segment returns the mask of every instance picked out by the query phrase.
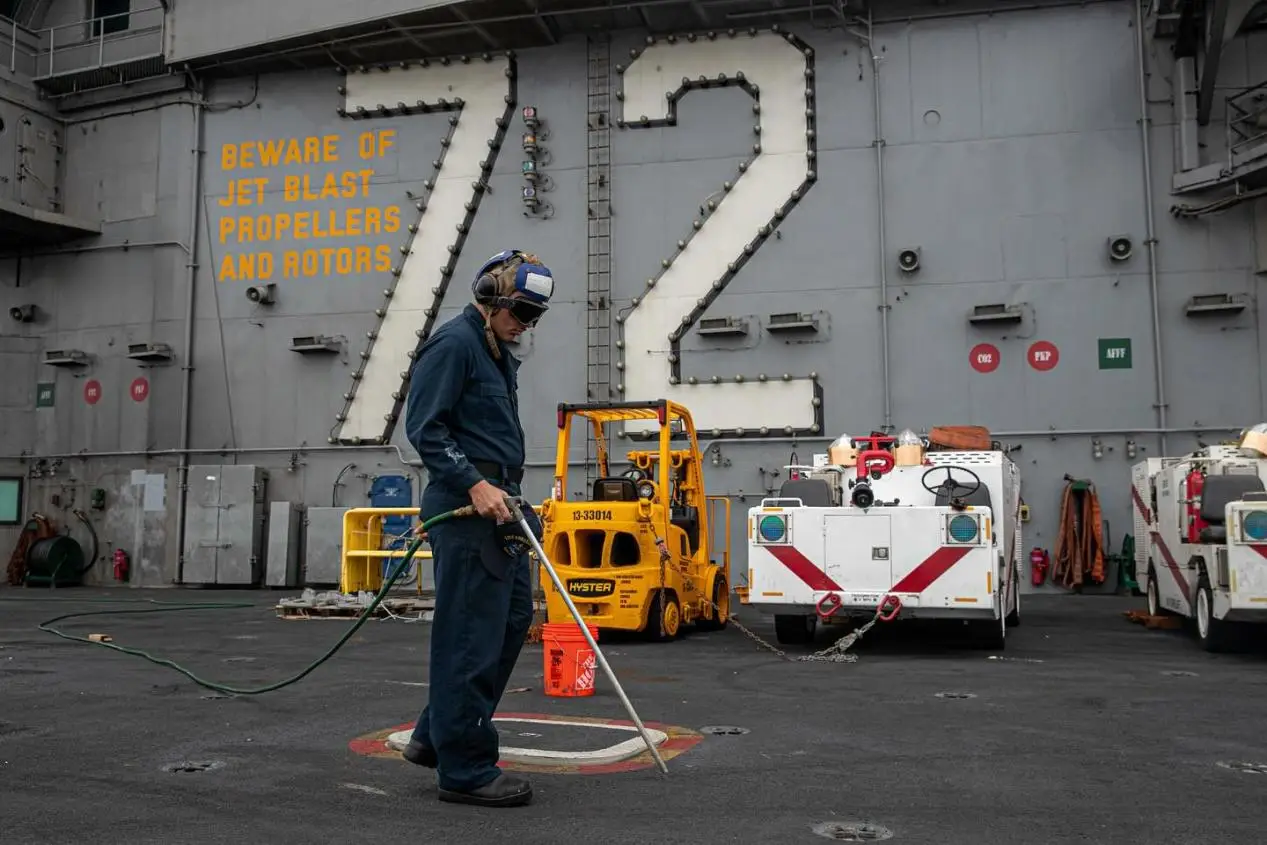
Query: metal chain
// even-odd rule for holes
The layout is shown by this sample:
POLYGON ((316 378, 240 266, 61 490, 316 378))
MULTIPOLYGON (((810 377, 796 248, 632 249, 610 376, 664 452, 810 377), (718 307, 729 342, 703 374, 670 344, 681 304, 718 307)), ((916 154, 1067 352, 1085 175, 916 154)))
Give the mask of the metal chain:
MULTIPOLYGON (((857 629, 842 637, 830 646, 815 653, 794 657, 788 656, 785 651, 769 643, 740 623, 732 613, 729 617, 729 622, 737 627, 744 634, 759 646, 790 662, 819 662, 852 663, 857 662, 858 655, 845 653, 881 619, 882 604, 871 619, 857 629)), ((721 608, 709 598, 705 597, 704 601, 711 605, 720 619, 722 613, 721 608)))
POLYGON ((659 551, 659 572, 660 580, 658 597, 659 617, 659 632, 661 641, 666 638, 666 632, 664 620, 668 605, 666 597, 665 568, 670 558, 670 554, 664 539, 656 536, 655 542, 659 551))

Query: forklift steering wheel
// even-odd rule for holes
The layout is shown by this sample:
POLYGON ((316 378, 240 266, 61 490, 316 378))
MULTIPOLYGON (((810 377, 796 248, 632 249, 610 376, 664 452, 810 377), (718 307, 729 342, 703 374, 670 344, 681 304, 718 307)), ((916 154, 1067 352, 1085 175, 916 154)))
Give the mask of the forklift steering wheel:
POLYGON ((921 478, 921 483, 927 491, 935 495, 941 492, 946 486, 950 485, 949 495, 953 498, 958 498, 953 494, 959 490, 967 490, 962 496, 969 496, 976 492, 981 486, 981 480, 973 471, 964 467, 952 465, 939 465, 926 471, 921 478), (972 476, 975 482, 973 486, 969 488, 959 483, 952 478, 952 470, 960 470, 972 476), (935 488, 929 486, 926 480, 928 476, 939 470, 946 470, 947 479, 935 488))

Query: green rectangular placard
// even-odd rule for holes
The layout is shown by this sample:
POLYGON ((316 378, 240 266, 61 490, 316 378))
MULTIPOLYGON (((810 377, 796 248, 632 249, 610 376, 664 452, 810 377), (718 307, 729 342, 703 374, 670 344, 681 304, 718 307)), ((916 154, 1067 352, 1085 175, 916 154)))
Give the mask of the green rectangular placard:
POLYGON ((37 383, 36 408, 53 407, 55 398, 55 383, 37 383))
POLYGON ((1099 369, 1132 369, 1132 355, 1131 340, 1127 338, 1100 338, 1098 342, 1099 346, 1099 369))

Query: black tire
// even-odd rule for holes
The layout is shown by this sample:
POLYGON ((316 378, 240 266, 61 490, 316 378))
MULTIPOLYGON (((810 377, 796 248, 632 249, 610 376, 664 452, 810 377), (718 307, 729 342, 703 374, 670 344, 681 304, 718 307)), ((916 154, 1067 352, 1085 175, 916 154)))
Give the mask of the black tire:
POLYGON ((728 625, 730 612, 729 605, 729 586, 724 576, 718 574, 714 581, 711 599, 715 607, 710 608, 713 615, 709 618, 700 618, 696 624, 696 628, 701 631, 717 631, 725 629, 728 625), (723 613, 718 612, 717 607, 722 608, 723 613))
POLYGON ((1014 565, 1013 570, 1013 584, 1014 608, 1007 613, 1005 619, 1006 626, 1014 628, 1020 626, 1021 622, 1021 616, 1020 607, 1021 603, 1020 594, 1019 570, 1014 565))
POLYGON ((676 638, 682 632, 680 623, 681 617, 680 606, 674 596, 665 591, 658 591, 652 600, 644 633, 648 639, 654 642, 667 642, 676 638), (667 630, 661 634, 661 618, 668 611, 678 620, 677 631, 667 630))
POLYGON ((797 615, 776 615, 774 619, 776 640, 782 645, 798 645, 808 643, 813 641, 817 625, 817 616, 797 615))
POLYGON ((1196 603, 1193 609, 1193 614, 1197 638, 1204 650, 1213 653, 1229 651, 1233 646, 1236 632, 1234 625, 1218 619, 1214 617, 1212 591, 1206 576, 1202 575, 1199 580, 1195 598, 1196 603))
POLYGON ((1003 651, 1006 647, 1007 616, 1003 613, 998 619, 974 620, 969 624, 969 631, 976 648, 998 651, 1003 651))
POLYGON ((1164 614, 1165 610, 1161 605, 1160 601, 1159 588, 1156 577, 1155 570, 1150 567, 1147 574, 1146 581, 1147 611, 1150 616, 1159 616, 1164 614))

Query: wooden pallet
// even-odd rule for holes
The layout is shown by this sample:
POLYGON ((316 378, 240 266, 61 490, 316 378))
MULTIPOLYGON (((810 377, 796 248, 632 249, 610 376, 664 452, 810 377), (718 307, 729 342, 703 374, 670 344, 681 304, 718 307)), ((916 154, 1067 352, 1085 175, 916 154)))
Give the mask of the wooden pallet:
POLYGON ((1124 617, 1132 623, 1144 625, 1147 629, 1177 630, 1182 628, 1184 621, 1182 617, 1167 615, 1152 616, 1145 611, 1133 610, 1124 612, 1124 617))

